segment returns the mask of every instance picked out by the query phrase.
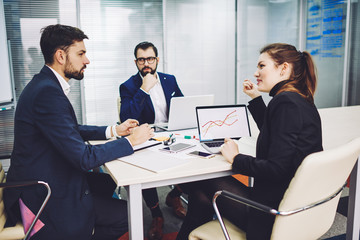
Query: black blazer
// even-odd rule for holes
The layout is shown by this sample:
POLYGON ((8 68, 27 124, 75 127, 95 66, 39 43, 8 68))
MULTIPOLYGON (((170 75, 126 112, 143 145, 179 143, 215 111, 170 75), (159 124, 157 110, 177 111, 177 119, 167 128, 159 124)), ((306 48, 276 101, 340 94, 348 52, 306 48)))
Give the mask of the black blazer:
MULTIPOLYGON (((273 98, 266 107, 261 97, 256 98, 249 102, 249 109, 260 130, 257 142, 256 153, 256 158, 241 154, 237 155, 234 160, 233 169, 239 173, 254 177, 254 186, 251 192, 251 198, 256 201, 272 207, 277 208, 289 184, 297 169, 305 157, 309 154, 323 150, 322 145, 322 141, 321 120, 315 105, 309 102, 295 92, 283 92, 275 95, 279 88, 285 83, 281 82, 271 90, 270 94, 273 98)), ((274 219, 271 215, 252 209, 250 211, 247 233, 247 239, 270 239, 274 219)))
MULTIPOLYGON (((49 183, 52 191, 51 197, 39 219, 46 224, 34 237, 39 236, 43 239, 75 240, 91 239, 95 218, 93 208, 93 200, 85 174, 90 170, 116 158, 131 154, 133 150, 128 141, 124 138, 101 145, 93 146, 85 144, 85 140, 105 139, 105 127, 87 126, 78 125, 74 111, 70 102, 64 93, 55 75, 48 67, 44 66, 39 74, 35 75, 23 91, 19 99, 15 115, 15 134, 14 147, 11 158, 11 164, 7 177, 7 181, 41 180, 49 183)), ((46 190, 40 187, 35 190, 27 188, 21 189, 7 189, 4 196, 5 205, 9 218, 13 223, 19 220, 18 201, 20 196, 24 203, 36 214, 46 194, 46 190)))

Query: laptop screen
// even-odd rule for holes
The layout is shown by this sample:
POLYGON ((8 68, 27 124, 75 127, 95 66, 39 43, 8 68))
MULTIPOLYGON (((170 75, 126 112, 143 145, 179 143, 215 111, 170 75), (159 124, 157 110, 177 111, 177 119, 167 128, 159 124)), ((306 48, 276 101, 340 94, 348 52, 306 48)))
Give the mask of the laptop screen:
POLYGON ((246 105, 224 105, 222 106, 215 106, 197 107, 196 109, 199 138, 200 141, 205 141, 222 140, 226 138, 238 139, 244 136, 251 136, 249 123, 248 118, 246 105))
POLYGON ((197 124, 196 123, 196 115, 195 110, 196 106, 208 106, 213 105, 214 101, 214 95, 194 95, 196 96, 191 96, 175 97, 171 98, 169 114, 168 129, 166 130, 174 130, 192 128, 196 128, 197 124))

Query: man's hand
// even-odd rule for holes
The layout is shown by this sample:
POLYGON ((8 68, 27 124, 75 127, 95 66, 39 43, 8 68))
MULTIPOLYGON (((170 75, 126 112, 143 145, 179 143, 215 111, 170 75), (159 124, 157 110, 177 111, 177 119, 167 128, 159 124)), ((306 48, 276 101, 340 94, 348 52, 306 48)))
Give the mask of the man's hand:
POLYGON ((238 154, 239 154, 238 146, 232 139, 226 138, 224 143, 221 148, 221 152, 222 154, 228 162, 232 164, 234 160, 234 157, 238 154))
POLYGON ((138 127, 133 129, 132 133, 127 137, 131 144, 133 146, 144 143, 152 137, 154 136, 154 129, 152 129, 149 125, 145 123, 138 127))
POLYGON ((116 132, 118 136, 125 136, 130 134, 134 128, 138 126, 139 124, 140 123, 136 120, 132 119, 129 119, 119 125, 116 126, 116 132))
POLYGON ((141 87, 145 92, 149 93, 150 89, 154 87, 158 80, 156 77, 157 76, 150 73, 149 73, 144 77, 143 78, 143 83, 141 87))

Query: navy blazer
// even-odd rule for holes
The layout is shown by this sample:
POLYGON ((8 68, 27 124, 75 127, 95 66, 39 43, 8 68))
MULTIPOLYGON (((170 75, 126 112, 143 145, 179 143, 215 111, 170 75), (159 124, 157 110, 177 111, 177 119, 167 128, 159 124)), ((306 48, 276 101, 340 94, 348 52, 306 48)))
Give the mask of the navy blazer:
MULTIPOLYGON (((254 177, 254 186, 251 190, 251 199, 271 207, 277 208, 287 188, 297 169, 305 157, 312 153, 322 151, 322 135, 321 120, 318 112, 314 104, 310 103, 297 93, 293 92, 283 92, 276 95, 277 91, 285 83, 284 81, 277 84, 269 93, 273 98, 266 107, 261 97, 256 98, 250 101, 249 109, 260 130, 257 142, 256 151, 256 158, 247 155, 239 154, 234 158, 233 167, 233 171, 243 174, 254 177)), ((273 224, 274 220, 274 216, 267 214, 255 209, 251 208, 249 218, 246 234, 248 239, 270 239, 273 224)))
MULTIPOLYGON (((120 118, 122 122, 130 118, 138 120, 140 124, 147 123, 154 123, 155 118, 155 114, 153 105, 149 94, 147 94, 142 90, 140 88, 142 84, 142 79, 139 72, 137 74, 132 76, 125 82, 121 84, 119 89, 120 93, 121 101, 120 118)), ((164 93, 166 99, 167 109, 167 114, 168 116, 170 105, 170 98, 175 97, 183 96, 183 95, 177 83, 175 76, 158 72, 160 80, 164 93)))
MULTIPOLYGON (((7 181, 43 180, 51 186, 52 194, 39 220, 46 224, 34 237, 38 235, 43 239, 72 239, 76 240, 91 239, 95 219, 93 205, 93 200, 85 174, 90 170, 114 159, 133 153, 133 149, 127 139, 123 138, 100 145, 88 145, 83 141, 90 140, 105 139, 105 133, 106 127, 88 126, 78 125, 72 105, 63 91, 56 76, 48 67, 44 66, 39 74, 35 75, 33 79, 27 84, 20 97, 16 108, 15 119, 15 133, 14 146, 11 158, 11 163, 7 177, 7 181)), ((9 219, 13 223, 19 220, 18 203, 19 197, 36 214, 46 194, 46 190, 42 186, 35 189, 24 188, 20 189, 7 189, 4 196, 5 204, 9 219)))

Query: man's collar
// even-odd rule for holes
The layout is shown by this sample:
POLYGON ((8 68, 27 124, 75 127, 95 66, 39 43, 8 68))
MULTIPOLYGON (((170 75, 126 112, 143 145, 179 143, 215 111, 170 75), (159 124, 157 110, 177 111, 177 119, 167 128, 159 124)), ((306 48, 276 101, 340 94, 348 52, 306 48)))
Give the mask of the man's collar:
POLYGON ((68 95, 70 91, 70 86, 66 80, 57 72, 52 68, 50 66, 46 65, 49 69, 51 69, 53 73, 54 73, 58 80, 60 84, 65 95, 68 95))

